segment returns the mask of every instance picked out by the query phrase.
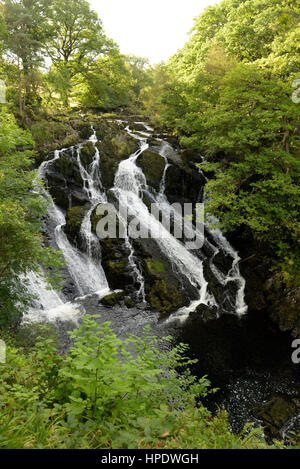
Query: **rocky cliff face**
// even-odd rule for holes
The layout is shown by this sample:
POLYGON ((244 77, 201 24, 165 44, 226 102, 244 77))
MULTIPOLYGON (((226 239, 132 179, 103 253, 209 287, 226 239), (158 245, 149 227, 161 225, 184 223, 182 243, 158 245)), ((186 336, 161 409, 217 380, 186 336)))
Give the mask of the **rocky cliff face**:
MULTIPOLYGON (((193 288, 175 272, 169 259, 160 252, 155 242, 150 239, 139 239, 134 241, 134 257, 145 283, 144 287, 146 300, 151 308, 163 314, 169 314, 189 304, 190 300, 198 297, 193 288)), ((78 147, 74 146, 63 150, 48 170, 46 176, 48 189, 56 205, 66 213, 66 224, 63 229, 71 244, 79 250, 85 251, 86 247, 81 231, 83 221, 87 213, 91 208, 91 201, 84 189, 85 182, 78 164, 78 147)), ((161 146, 161 135, 147 137, 149 148, 138 157, 137 165, 142 168, 150 189, 159 192, 167 161, 171 163, 165 179, 165 193, 171 202, 196 202, 203 182, 195 166, 191 168, 180 155, 169 146, 165 158, 158 153, 161 146)), ((124 130, 129 122, 115 121, 99 118, 92 124, 98 139, 96 145, 99 151, 101 160, 99 178, 110 202, 117 204, 111 191, 120 162, 125 160, 139 149, 139 140, 133 137, 143 135, 145 125, 130 123, 131 134, 124 130)), ((133 275, 130 260, 130 249, 124 240, 117 238, 98 241, 101 248, 101 263, 111 289, 123 289, 126 298, 134 302, 135 293, 138 289, 137 278, 133 275)), ((80 162, 87 169, 92 163, 95 149, 92 143, 86 140, 80 145, 80 162)), ((83 121, 80 126, 77 121, 78 135, 88 138, 94 133, 90 125, 83 121)), ((91 215, 92 232, 96 235, 96 227, 99 219, 94 208, 91 215)), ((148 199, 145 195, 144 201, 150 204, 154 200, 148 199)), ((49 160, 53 158, 54 151, 47 156, 49 160)))

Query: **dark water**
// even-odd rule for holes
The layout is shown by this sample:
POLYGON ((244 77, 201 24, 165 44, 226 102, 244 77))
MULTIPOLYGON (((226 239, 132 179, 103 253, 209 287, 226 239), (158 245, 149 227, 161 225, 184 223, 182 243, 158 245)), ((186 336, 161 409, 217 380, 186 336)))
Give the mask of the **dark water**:
MULTIPOLYGON (((101 323, 109 321, 112 327, 119 337, 125 337, 127 333, 138 334, 147 324, 151 325, 152 332, 159 337, 172 335, 174 344, 182 342, 188 344, 190 348, 190 357, 198 360, 197 364, 193 366, 192 372, 200 377, 207 375, 213 388, 221 388, 204 403, 213 411, 224 405, 229 413, 229 421, 233 432, 240 432, 246 422, 257 422, 252 413, 253 408, 267 400, 272 393, 283 393, 293 396, 299 394, 300 386, 300 366, 292 363, 291 356, 293 350, 291 346, 292 341, 289 334, 280 333, 262 312, 252 312, 240 319, 233 315, 223 315, 218 319, 205 322, 194 316, 183 323, 160 320, 157 314, 142 307, 129 309, 123 305, 109 308, 100 305, 97 297, 93 296, 82 300, 82 304, 90 314, 101 315, 97 321, 101 323)), ((60 332, 63 341, 67 347, 66 335, 65 331, 71 326, 63 323, 60 332)))

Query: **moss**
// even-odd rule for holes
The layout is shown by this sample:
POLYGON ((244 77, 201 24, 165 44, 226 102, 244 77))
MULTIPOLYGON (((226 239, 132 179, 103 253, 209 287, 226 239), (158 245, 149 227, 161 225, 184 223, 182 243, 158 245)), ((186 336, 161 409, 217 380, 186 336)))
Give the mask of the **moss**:
POLYGON ((101 299, 100 302, 102 304, 105 306, 111 307, 116 305, 117 304, 122 300, 124 296, 124 292, 117 292, 110 294, 101 299))
POLYGON ((107 264, 112 274, 117 274, 115 275, 123 274, 123 273, 127 266, 127 260, 123 259, 122 260, 116 261, 109 261, 107 264))
POLYGON ((279 326, 282 331, 290 331, 294 337, 300 337, 300 287, 287 288, 279 278, 273 277, 266 282, 264 286, 267 301, 270 305, 270 316, 279 326))
POLYGON ((160 261, 156 259, 146 259, 146 263, 148 270, 150 274, 155 276, 158 273, 162 273, 166 272, 165 266, 164 266, 163 262, 160 261))
POLYGON ((178 309, 185 304, 183 293, 170 284, 169 285, 163 280, 156 280, 152 286, 150 292, 148 296, 148 300, 153 308, 159 312, 168 314, 178 309))
POLYGON ((80 156, 81 161, 84 166, 86 167, 90 165, 93 161, 95 153, 95 149, 93 143, 91 142, 87 142, 85 143, 84 143, 81 149, 80 156))
POLYGON ((77 145, 79 142, 80 144, 81 139, 78 133, 74 133, 69 135, 63 140, 62 145, 65 149, 66 148, 77 145))
POLYGON ((257 418, 262 421, 266 429, 267 434, 271 437, 278 437, 280 430, 287 421, 296 413, 297 409, 297 404, 296 406, 297 399, 292 399, 287 396, 273 395, 267 403, 254 409, 252 414, 257 418))
POLYGON ((138 159, 137 163, 142 169, 146 177, 148 184, 157 190, 159 190, 160 184, 163 176, 165 165, 165 161, 161 156, 156 153, 146 149, 138 159))
POLYGON ((135 303, 133 299, 131 298, 126 298, 124 302, 124 304, 125 304, 128 309, 129 307, 129 309, 134 307, 135 305, 135 303))
POLYGON ((86 212, 86 208, 82 206, 75 206, 71 208, 70 207, 67 211, 66 220, 66 225, 64 229, 65 232, 70 239, 73 240, 77 237, 80 231, 81 225, 86 212))

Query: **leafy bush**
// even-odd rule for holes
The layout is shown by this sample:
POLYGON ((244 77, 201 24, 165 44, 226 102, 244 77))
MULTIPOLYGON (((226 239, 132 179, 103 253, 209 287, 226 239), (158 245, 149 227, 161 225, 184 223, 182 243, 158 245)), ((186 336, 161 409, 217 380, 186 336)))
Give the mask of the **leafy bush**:
POLYGON ((36 172, 31 170, 34 144, 30 133, 22 129, 18 126, 14 117, 3 109, 0 113, 0 237, 1 241, 0 248, 0 327, 6 326, 10 321, 21 314, 20 304, 25 304, 29 298, 20 276, 31 270, 38 270, 38 265, 53 266, 59 266, 59 256, 54 249, 42 247, 42 237, 43 225, 42 216, 46 211, 46 202, 41 198, 37 197, 34 191, 36 172))
MULTIPOLYGON (((100 327, 90 316, 86 316, 81 327, 70 334, 75 342, 67 356, 59 356, 48 339, 40 342, 27 354, 8 346, 7 363, 2 366, 0 381, 0 448, 215 448, 246 448, 267 447, 261 437, 261 429, 250 432, 246 437, 233 435, 229 430, 226 413, 222 411, 213 417, 201 403, 201 399, 214 390, 209 390, 209 382, 206 377, 199 379, 190 374, 189 365, 195 362, 186 358, 187 346, 182 344, 165 352, 161 351, 161 341, 151 335, 149 330, 145 329, 140 337, 130 336, 125 340, 118 339, 107 322, 100 327)), ((170 337, 163 340, 169 342, 170 337)))

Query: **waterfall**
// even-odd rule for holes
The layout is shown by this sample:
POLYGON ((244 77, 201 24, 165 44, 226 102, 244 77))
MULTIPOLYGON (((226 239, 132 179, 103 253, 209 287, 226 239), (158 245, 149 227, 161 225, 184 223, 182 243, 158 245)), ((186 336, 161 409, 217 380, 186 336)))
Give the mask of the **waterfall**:
MULTIPOLYGON (((119 163, 112 190, 120 206, 127 210, 130 219, 124 242, 129 252, 128 261, 137 286, 136 297, 145 303, 145 282, 138 264, 132 241, 135 229, 150 235, 154 239, 163 255, 170 261, 175 274, 185 278, 197 294, 198 298, 169 317, 168 321, 178 320, 183 321, 201 304, 220 311, 222 305, 218 305, 217 300, 210 291, 208 282, 205 277, 203 263, 207 260, 212 273, 217 282, 224 287, 224 296, 229 295, 226 289, 227 285, 233 282, 236 286, 236 296, 231 295, 229 303, 232 307, 231 313, 242 315, 248 310, 244 300, 245 281, 240 273, 239 266, 240 258, 220 230, 206 227, 209 232, 210 240, 204 240, 202 231, 185 222, 182 213, 174 211, 165 194, 167 170, 178 156, 169 144, 161 140, 158 152, 165 162, 164 169, 158 192, 148 186, 146 178, 141 168, 137 166, 137 159, 149 147, 147 141, 153 129, 144 123, 145 132, 132 133, 129 125, 125 128, 129 135, 139 141, 140 147, 138 151, 119 163), (185 227, 185 238, 203 241, 213 255, 207 259, 203 249, 194 250, 182 239, 178 239, 151 213, 141 198, 145 195, 156 204, 157 209, 172 220, 175 229, 185 227), (221 252, 233 259, 228 273, 221 272, 214 262, 216 256, 221 252), (169 151, 174 153, 171 163, 169 161, 169 151)), ((110 292, 109 286, 101 264, 101 247, 98 239, 92 230, 91 216, 96 207, 102 203, 107 203, 107 197, 102 184, 100 175, 101 157, 97 145, 98 141, 95 128, 91 126, 93 133, 89 140, 94 148, 94 155, 88 167, 82 163, 81 152, 85 142, 69 149, 78 167, 83 183, 83 190, 90 201, 80 227, 80 235, 83 242, 84 252, 80 251, 70 243, 63 229, 66 223, 65 213, 54 203, 46 188, 36 185, 36 192, 48 201, 48 216, 50 220, 56 245, 62 253, 70 276, 75 284, 78 296, 84 297, 96 293, 101 297, 110 292)), ((37 299, 24 320, 30 321, 45 320, 51 321, 77 319, 84 313, 78 304, 67 303, 62 295, 48 287, 43 276, 30 272, 26 277, 28 287, 37 299)), ((38 177, 45 180, 48 172, 53 164, 67 149, 55 151, 53 158, 41 164, 38 177)), ((217 222, 211 218, 210 223, 217 222)))
MULTIPOLYGON (((141 147, 139 151, 120 163, 115 179, 114 186, 114 191, 118 199, 121 206, 127 208, 129 214, 135 218, 139 223, 142 231, 149 232, 156 241, 160 249, 176 268, 179 273, 187 278, 190 283, 198 290, 199 296, 198 303, 193 302, 190 306, 179 311, 178 316, 188 315, 198 304, 215 305, 215 301, 212 295, 208 293, 207 288, 208 284, 204 278, 202 261, 190 252, 187 249, 180 241, 173 237, 153 215, 149 213, 148 209, 139 196, 143 190, 149 190, 147 185, 145 176, 140 168, 136 165, 136 161, 140 154, 148 148, 142 138, 138 137, 141 142, 141 147)), ((161 197, 157 196, 156 199, 157 206, 161 208, 161 197)), ((164 199, 165 206, 169 204, 164 199)))
MULTIPOLYGON (((141 193, 145 192, 154 199, 157 206, 164 214, 168 215, 172 212, 175 225, 183 227, 183 219, 181 214, 174 212, 165 195, 165 183, 167 170, 170 166, 166 154, 169 144, 163 142, 159 153, 165 161, 165 166, 160 186, 159 193, 155 194, 148 188, 145 175, 141 169, 135 164, 138 158, 148 147, 143 136, 132 133, 128 125, 125 130, 133 137, 139 139, 141 147, 139 151, 120 163, 114 182, 114 191, 118 198, 120 205, 127 208, 129 214, 139 221, 141 232, 151 233, 163 254, 170 260, 177 272, 184 276, 198 291, 199 298, 186 307, 182 308, 169 317, 168 321, 178 319, 183 322, 201 303, 210 307, 218 306, 215 298, 208 290, 208 283, 204 277, 203 262, 180 241, 173 237, 153 215, 149 213, 148 209, 141 199, 141 193)), ((248 310, 244 300, 245 281, 239 270, 239 256, 226 239, 219 229, 212 229, 210 233, 218 247, 213 246, 214 258, 220 250, 231 256, 233 260, 231 268, 225 276, 213 263, 213 259, 210 260, 210 266, 217 280, 225 287, 231 280, 237 284, 237 292, 232 312, 240 316, 248 310)), ((196 230, 195 235, 200 238, 204 235, 196 230)), ((204 258, 203 252, 200 257, 204 258)))
MULTIPOLYGON (((96 263, 89 255, 78 251, 69 241, 63 230, 66 220, 62 211, 56 206, 47 190, 36 185, 35 190, 40 196, 45 198, 48 202, 48 216, 54 227, 54 236, 57 246, 62 253, 70 276, 73 280, 75 284, 79 295, 85 296, 93 293, 103 296, 110 291, 104 272, 100 263, 96 263)), ((54 290, 48 287, 42 275, 37 275, 31 272, 26 275, 25 280, 29 291, 34 295, 37 300, 24 319, 25 322, 43 320, 54 321, 58 319, 63 320, 71 320, 77 321, 82 312, 77 304, 66 303, 54 290)), ((96 146, 96 132, 89 140, 93 142, 95 149, 95 155, 91 167, 90 172, 85 170, 80 162, 79 167, 84 183, 84 188, 88 192, 91 199, 92 207, 96 206, 100 201, 104 200, 97 186, 102 186, 96 176, 99 166, 99 152, 96 146)), ((90 218, 93 208, 91 208, 87 213, 82 225, 82 230, 89 246, 90 246, 94 238, 91 232, 90 218)), ((54 152, 54 158, 42 163, 39 169, 38 176, 41 179, 45 179, 48 169, 60 156, 66 149, 54 152)), ((76 150, 78 155, 78 164, 80 160, 80 150, 82 146, 79 145, 76 150)), ((73 146, 71 151, 75 152, 73 146)))
POLYGON ((163 175, 160 183, 159 194, 160 195, 164 195, 165 190, 166 178, 168 168, 172 165, 168 162, 167 156, 165 154, 167 147, 168 149, 168 144, 166 143, 165 142, 163 146, 162 146, 160 154, 163 158, 165 162, 165 165, 163 175))
POLYGON ((81 161, 81 153, 82 145, 77 146, 77 162, 83 182, 83 189, 86 193, 90 201, 91 207, 87 212, 82 223, 80 233, 84 240, 88 257, 89 258, 93 257, 100 260, 101 255, 100 248, 97 236, 92 231, 91 220, 91 216, 95 208, 101 203, 106 203, 107 201, 106 195, 103 189, 99 173, 100 169, 100 155, 99 150, 96 145, 98 141, 94 127, 92 125, 93 133, 89 140, 93 144, 95 152, 93 160, 88 169, 85 169, 81 161))

